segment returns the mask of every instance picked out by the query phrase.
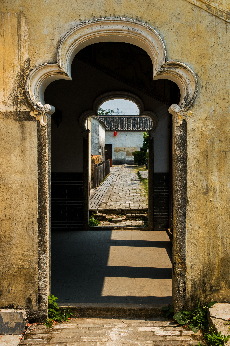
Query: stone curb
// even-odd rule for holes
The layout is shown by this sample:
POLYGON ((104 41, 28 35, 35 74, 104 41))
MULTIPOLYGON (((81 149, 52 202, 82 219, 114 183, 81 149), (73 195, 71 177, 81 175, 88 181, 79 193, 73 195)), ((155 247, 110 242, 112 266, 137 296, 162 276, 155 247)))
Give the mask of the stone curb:
POLYGON ((148 319, 153 317, 162 317, 164 314, 162 309, 165 305, 154 306, 146 305, 134 305, 134 304, 126 306, 121 305, 117 304, 83 304, 85 303, 79 304, 65 304, 59 303, 61 307, 70 309, 74 316, 74 317, 87 318, 136 318, 141 318, 148 319))

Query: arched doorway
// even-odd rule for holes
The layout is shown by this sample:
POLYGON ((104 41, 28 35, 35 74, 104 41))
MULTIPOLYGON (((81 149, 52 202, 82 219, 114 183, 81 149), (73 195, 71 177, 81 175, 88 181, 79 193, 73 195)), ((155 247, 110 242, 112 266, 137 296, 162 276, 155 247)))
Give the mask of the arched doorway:
MULTIPOLYGON (((33 70, 30 75, 28 80, 27 89, 29 99, 34 108, 31 114, 36 117, 41 122, 41 126, 46 123, 46 115, 53 112, 52 107, 45 104, 43 97, 44 90, 49 83, 56 79, 70 79, 70 67, 73 59, 77 52, 84 47, 92 43, 106 41, 124 42, 133 44, 142 48, 148 53, 152 60, 153 64, 153 74, 155 79, 162 78, 169 79, 177 83, 180 88, 181 94, 179 105, 171 106, 170 112, 174 115, 172 129, 173 154, 173 206, 174 250, 176 254, 174 264, 174 292, 173 296, 175 305, 178 309, 185 304, 186 294, 186 275, 185 271, 186 265, 185 237, 186 213, 186 111, 191 106, 196 94, 196 78, 193 72, 185 65, 177 62, 172 62, 166 61, 166 56, 164 44, 160 37, 151 27, 142 24, 133 20, 115 18, 111 19, 96 20, 77 27, 70 31, 60 42, 58 54, 58 64, 49 64, 43 65, 33 70)), ((40 290, 42 299, 41 308, 46 306, 46 300, 48 287, 47 283, 48 273, 48 259, 47 246, 41 242, 40 253, 40 269, 43 268, 40 272, 43 284, 40 290)), ((47 129, 39 129, 41 145, 43 150, 40 151, 42 168, 41 173, 41 187, 40 192, 44 191, 47 195, 48 174, 49 166, 41 157, 48 152, 47 129)), ((48 242, 49 223, 45 217, 46 222, 40 221, 39 227, 43 230, 44 239, 48 242)), ((46 199, 46 208, 42 208, 44 220, 44 212, 48 214, 49 198, 46 199)), ((44 197, 41 192, 40 203, 44 205, 44 197)))
POLYGON ((149 131, 153 125, 151 118, 146 116, 140 115, 140 108, 134 100, 136 98, 124 92, 123 98, 121 97, 122 93, 111 93, 98 98, 96 107, 97 115, 88 118, 91 123, 91 130, 89 134, 89 142, 91 145, 91 156, 88 161, 90 166, 89 173, 90 194, 89 201, 89 218, 91 226, 106 227, 126 228, 147 227, 148 217, 148 199, 147 178, 140 180, 139 173, 147 174, 147 143, 145 148, 143 148, 144 135, 148 135, 145 131, 149 131), (117 184, 118 180, 121 184, 117 184))

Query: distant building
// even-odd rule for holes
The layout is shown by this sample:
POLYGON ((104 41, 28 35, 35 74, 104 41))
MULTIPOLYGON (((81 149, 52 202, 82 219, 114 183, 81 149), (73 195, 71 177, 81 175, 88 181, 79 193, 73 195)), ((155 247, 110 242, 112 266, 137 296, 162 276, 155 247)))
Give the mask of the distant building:
POLYGON ((108 158, 112 159, 112 164, 133 164, 134 160, 133 151, 139 151, 143 144, 143 132, 151 129, 153 125, 153 121, 148 117, 144 117, 128 115, 120 115, 118 116, 114 115, 109 116, 99 116, 98 118, 105 126, 105 143, 107 155, 110 153, 108 158))
POLYGON ((103 161, 105 157, 105 125, 97 119, 92 117, 91 120, 91 154, 94 155, 101 155, 103 161))

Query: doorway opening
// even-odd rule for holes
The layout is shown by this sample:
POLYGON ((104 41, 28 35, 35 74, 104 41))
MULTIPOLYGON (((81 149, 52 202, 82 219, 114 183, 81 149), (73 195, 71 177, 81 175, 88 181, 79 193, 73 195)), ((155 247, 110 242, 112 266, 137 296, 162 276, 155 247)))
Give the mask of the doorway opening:
POLYGON ((148 157, 149 131, 152 127, 153 123, 150 117, 144 116, 140 116, 140 110, 135 102, 120 97, 118 98, 112 98, 102 103, 97 110, 97 115, 89 118, 90 127, 89 142, 90 142, 91 154, 89 166, 90 195, 89 200, 89 226, 128 228, 142 227, 147 226, 148 214, 148 157))
MULTIPOLYGON (((136 147, 129 144, 128 151, 121 141, 121 136, 125 138, 123 129, 130 133, 131 126, 138 131, 134 131, 140 138, 140 129, 146 128, 149 136, 148 141, 148 159, 145 163, 148 167, 148 199, 147 204, 149 229, 162 230, 172 230, 172 197, 171 180, 172 123, 168 108, 172 103, 179 103, 180 95, 179 89, 175 83, 168 80, 152 80, 153 65, 151 60, 145 51, 131 44, 121 43, 104 42, 87 46, 78 53, 72 63, 72 81, 55 81, 48 86, 45 93, 46 102, 55 105, 56 110, 52 117, 52 142, 51 146, 52 156, 51 164, 52 168, 52 188, 51 217, 52 229, 75 229, 89 226, 89 209, 95 212, 97 208, 89 208, 90 190, 92 183, 92 176, 91 172, 92 164, 91 156, 92 140, 91 123, 96 121, 107 122, 108 133, 110 132, 110 143, 107 143, 107 151, 112 148, 113 155, 117 154, 113 161, 114 165, 122 162, 121 157, 128 154, 132 158, 135 151, 138 156, 143 149, 144 141, 136 147), (100 114, 103 103, 121 100, 121 94, 125 102, 136 102, 136 110, 139 114, 124 115, 120 114, 104 115, 100 114), (111 142, 118 142, 115 147, 111 142)), ((138 180, 146 178, 137 168, 138 180)), ((105 148, 97 148, 102 151, 98 155, 103 157, 105 153, 105 148)), ((94 184, 99 185, 102 181, 104 177, 99 181, 94 184)), ((147 223, 144 216, 143 225, 147 223)), ((112 111, 116 112, 117 105, 112 111)))
MULTIPOLYGON (((172 130, 168 106, 179 101, 179 91, 174 83, 166 80, 152 81, 152 62, 147 54, 141 48, 125 43, 102 42, 88 46, 78 53, 72 63, 72 81, 57 81, 50 84, 45 91, 45 101, 56 106, 56 110, 52 117, 51 142, 52 189, 51 193, 52 255, 52 292, 59 297, 61 303, 66 304, 118 303, 122 304, 161 305, 169 304, 172 299, 171 246, 166 231, 170 225, 169 206, 172 197, 169 191, 170 171, 171 134, 172 130), (106 225, 104 229, 90 231, 88 226, 89 218, 90 177, 91 149, 92 121, 103 117, 98 111, 103 103, 102 100, 116 98, 118 94, 127 95, 126 99, 132 99, 131 95, 135 95, 139 108, 138 121, 149 118, 149 123, 154 123, 147 129, 149 133, 148 183, 149 189, 147 205, 149 227, 123 231, 106 225), (160 211, 167 209, 166 223, 163 227, 160 221, 156 225, 156 204, 160 211), (163 200, 157 200, 157 196, 168 196, 163 200), (156 175, 160 177, 157 182, 158 186, 154 183, 156 175), (146 291, 141 290, 144 284, 146 291), (162 190, 166 186, 168 191, 162 190)), ((121 130, 117 127, 111 131, 113 137, 118 140, 121 130)), ((127 115, 118 115, 106 115, 119 121, 127 115)), ((136 181, 130 179, 133 186, 139 178, 135 171, 136 181)), ((133 197, 134 204, 140 196, 133 197)), ((115 185, 120 186, 121 182, 117 180, 115 185)), ((138 126, 135 120, 131 126, 138 126)), ((121 122, 117 121, 116 126, 121 126, 121 122)), ((128 202, 125 194, 124 201, 128 202)), ((120 174, 121 167, 117 170, 120 174)))
MULTIPOLYGON (((103 94, 108 91, 131 89, 133 93, 140 93, 144 100, 145 110, 153 105, 158 117, 170 104, 169 112, 172 116, 172 140, 173 158, 172 162, 173 174, 173 235, 174 249, 173 272, 173 296, 174 306, 177 311, 186 307, 186 303, 189 298, 186 292, 186 217, 187 195, 187 120, 188 112, 195 100, 198 90, 198 79, 194 72, 186 63, 175 60, 171 61, 167 59, 166 46, 158 32, 151 26, 138 20, 120 17, 96 18, 77 24, 62 37, 57 48, 57 57, 56 62, 52 63, 45 62, 32 70, 27 78, 26 93, 32 110, 29 114, 38 120, 38 186, 38 219, 39 239, 38 250, 39 256, 38 265, 39 273, 38 288, 40 300, 39 307, 41 314, 45 315, 47 311, 47 295, 50 290, 49 286, 50 266, 50 221, 50 207, 51 203, 49 186, 50 176, 50 164, 49 160, 50 144, 50 123, 46 117, 54 113, 52 105, 56 105, 56 113, 53 117, 53 128, 63 125, 58 134, 53 131, 53 142, 60 140, 60 145, 56 144, 56 151, 52 145, 52 156, 58 158, 59 154, 66 155, 68 169, 66 173, 75 173, 69 175, 70 185, 73 181, 78 183, 78 196, 82 196, 85 202, 88 198, 83 191, 83 166, 82 143, 81 138, 87 137, 87 131, 77 119, 87 109, 92 110, 94 105, 89 105, 93 98, 103 94), (51 99, 51 104, 45 104, 44 92, 48 85, 56 80, 71 80, 71 67, 75 56, 87 46, 102 42, 119 43, 124 42, 129 45, 139 47, 151 57, 153 73, 151 79, 155 80, 154 99, 151 89, 145 87, 145 83, 141 84, 131 62, 127 72, 127 77, 133 76, 131 86, 128 82, 131 78, 123 79, 121 70, 112 68, 108 87, 102 86, 105 74, 101 73, 96 76, 92 72, 92 78, 82 90, 85 74, 81 74, 83 65, 79 61, 77 74, 82 77, 82 83, 78 84, 78 88, 69 90, 70 84, 59 85, 59 91, 60 99, 54 96, 58 94, 57 90, 46 95, 46 100, 51 99), (168 103, 172 94, 169 86, 164 94, 162 86, 158 90, 157 85, 159 79, 176 83, 180 89, 180 100, 175 104, 168 103), (68 122, 73 126, 68 130, 68 135, 63 142, 63 131, 68 122), (112 80, 114 78, 122 83, 118 86, 113 84, 112 80), (77 171, 75 166, 76 158, 77 153, 77 160, 81 168, 77 171), (96 95, 91 89, 96 82, 97 86, 96 95), (74 137, 78 140, 72 145, 69 137, 74 137), (68 91, 64 104, 61 102, 68 91), (70 121, 71 110, 74 115, 70 121), (161 95, 165 95, 162 101, 161 95), (119 72, 114 74, 114 70, 119 72)), ((66 219, 66 215, 71 215, 71 207, 66 214, 66 206, 71 204, 70 194, 64 186, 61 193, 52 200, 62 204, 65 198, 65 206, 60 206, 60 219, 65 225, 68 220, 71 230, 74 223, 80 227, 84 210, 81 197, 78 202, 76 197, 73 202, 73 211, 76 216, 75 220, 66 219)), ((63 186, 68 175, 64 174, 64 180, 58 179, 58 174, 61 173, 63 160, 60 156, 53 167, 58 172, 56 182, 63 186)), ((88 68, 85 73, 96 70, 86 62, 88 68)), ((77 85, 73 78, 71 86, 77 85)), ((101 56, 98 66, 93 65, 100 68, 101 56)), ((83 219, 87 220, 87 212, 83 219)), ((88 55, 89 60, 94 57, 88 55)), ((153 191, 148 194, 153 196, 153 191)), ((106 56, 106 51, 102 54, 106 56)), ((151 212, 149 216, 154 216, 151 212)))

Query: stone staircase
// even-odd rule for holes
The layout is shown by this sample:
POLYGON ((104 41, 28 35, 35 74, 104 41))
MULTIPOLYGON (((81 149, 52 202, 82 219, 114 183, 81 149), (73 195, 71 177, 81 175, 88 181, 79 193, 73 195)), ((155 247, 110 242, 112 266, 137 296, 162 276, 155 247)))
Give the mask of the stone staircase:
POLYGON ((144 209, 113 209, 115 210, 109 209, 105 209, 101 210, 94 214, 96 218, 96 219, 100 221, 100 227, 108 226, 125 227, 140 227, 147 226, 148 220, 148 209, 146 208, 144 209))

